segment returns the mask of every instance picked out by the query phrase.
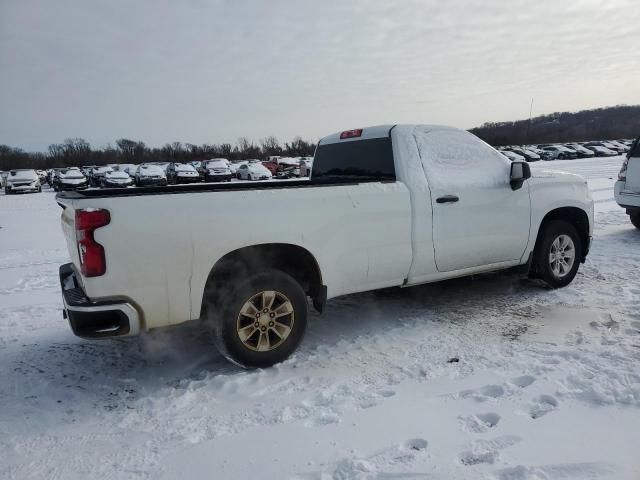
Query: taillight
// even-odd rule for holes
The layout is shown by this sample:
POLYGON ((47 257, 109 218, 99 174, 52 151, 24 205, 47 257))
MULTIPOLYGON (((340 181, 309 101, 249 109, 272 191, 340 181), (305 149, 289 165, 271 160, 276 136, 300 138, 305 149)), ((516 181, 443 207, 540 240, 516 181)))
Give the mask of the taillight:
POLYGON ((340 139, 344 139, 360 137, 362 135, 363 129, 355 129, 351 130, 343 131, 340 135, 340 139))
POLYGON ((94 277, 103 275, 106 271, 106 265, 105 254, 103 246, 96 242, 94 238, 94 231, 99 228, 110 224, 110 215, 109 211, 102 209, 91 210, 78 210, 75 214, 75 225, 77 246, 79 255, 82 274, 86 277, 94 277))
POLYGON ((627 168, 629 160, 629 157, 626 157, 623 162, 620 172, 618 174, 618 179, 621 181, 626 181, 626 176, 627 168))

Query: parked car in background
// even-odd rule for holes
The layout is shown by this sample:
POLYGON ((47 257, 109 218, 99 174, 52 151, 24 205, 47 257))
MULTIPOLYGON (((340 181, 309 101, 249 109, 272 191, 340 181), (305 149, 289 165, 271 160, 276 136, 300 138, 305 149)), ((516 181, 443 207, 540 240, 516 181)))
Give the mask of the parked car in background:
POLYGON ((0 170, 0 188, 4 188, 7 175, 8 175, 8 172, 7 172, 0 170))
POLYGON ((98 166, 92 168, 89 177, 88 176, 91 186, 95 187, 99 187, 101 185, 102 179, 106 174, 113 171, 113 168, 110 166, 98 166))
MULTIPOLYGON (((263 166, 269 170, 271 172, 272 176, 276 175, 278 171, 278 164, 277 159, 275 160, 265 160, 261 162, 263 166)), ((279 158, 281 157, 276 157, 279 158)), ((236 172, 237 174, 237 169, 236 172)))
POLYGON ((31 169, 18 169, 14 170, 11 170, 6 178, 5 187, 5 194, 24 193, 35 193, 41 191, 41 186, 39 178, 35 170, 31 169))
POLYGON ((278 159, 278 165, 276 173, 276 178, 296 178, 300 176, 300 163, 299 158, 289 157, 283 157, 278 159))
POLYGON ((300 177, 309 177, 311 174, 313 159, 312 157, 301 157, 300 160, 299 168, 300 172, 300 177))
POLYGON ((630 146, 616 140, 610 140, 606 142, 616 148, 619 153, 628 153, 630 150, 630 146))
POLYGON ((594 152, 577 143, 568 143, 570 144, 566 144, 566 146, 574 150, 577 154, 579 158, 592 158, 595 156, 594 152))
POLYGON ((239 167, 236 174, 238 179, 243 180, 267 180, 271 179, 273 175, 271 173, 269 169, 264 166, 260 161, 243 164, 239 167))
POLYGON ((134 184, 133 180, 126 171, 115 170, 117 171, 107 172, 101 179, 100 187, 105 188, 122 188, 132 186, 134 184))
POLYGON ((533 162, 541 160, 540 155, 533 151, 525 148, 518 147, 514 147, 509 149, 511 151, 516 154, 521 156, 528 162, 533 162))
POLYGON ((52 185, 54 191, 69 191, 85 189, 89 187, 89 181, 79 168, 73 167, 74 168, 62 169, 56 169, 53 176, 52 185))
POLYGON ((618 176, 618 180, 614 187, 614 193, 616 202, 622 207, 626 209, 626 213, 628 214, 633 225, 640 230, 640 137, 633 144, 626 156, 618 176))
POLYGON ((501 150, 501 153, 511 161, 517 161, 522 162, 526 161, 524 156, 518 154, 513 152, 513 151, 505 149, 501 150))
POLYGON ((197 171, 191 164, 175 163, 171 163, 167 169, 167 182, 170 184, 183 184, 199 182, 201 181, 200 175, 197 171))
MULTIPOLYGON (((624 153, 624 149, 609 142, 605 141, 592 141, 584 144, 585 148, 596 147, 600 147, 604 148, 613 152, 617 155, 618 154, 624 153)), ((600 155, 603 156, 610 156, 608 155, 600 155)))
POLYGON ((589 150, 593 151, 596 157, 605 157, 614 156, 618 155, 618 153, 603 146, 599 145, 593 145, 585 144, 585 148, 589 149, 589 150))
MULTIPOLYGON (((232 188, 212 184, 175 190, 166 195, 141 191, 135 200, 119 191, 62 193, 55 198, 63 208, 61 221, 72 263, 59 267, 65 313, 75 334, 86 337, 134 335, 150 329, 201 319, 211 330, 222 355, 245 367, 266 367, 287 359, 304 338, 310 302, 320 313, 332 297, 390 287, 405 287, 520 266, 530 277, 540 278, 554 289, 570 284, 587 256, 593 231, 594 207, 585 178, 564 172, 532 172, 526 162, 512 162, 467 131, 431 125, 385 125, 335 133, 320 140, 316 152, 311 179, 258 185, 237 184, 232 188), (166 218, 168 204, 183 215, 179 232, 166 218)), ((268 169, 259 164, 249 164, 241 170, 268 169)))
POLYGON ((578 155, 575 151, 562 145, 551 145, 541 148, 546 152, 551 152, 551 159, 556 159, 560 160, 569 159, 577 159, 578 155))
POLYGON ((203 161, 200 168, 199 173, 202 179, 206 182, 231 181, 233 175, 232 174, 227 162, 227 159, 217 158, 219 159, 212 159, 203 161))
POLYGON ((167 186, 167 180, 165 172, 160 166, 153 164, 141 164, 136 170, 134 178, 135 185, 139 187, 152 186, 167 186))
POLYGON ((201 167, 202 161, 192 161, 188 163, 191 165, 197 170, 201 167))

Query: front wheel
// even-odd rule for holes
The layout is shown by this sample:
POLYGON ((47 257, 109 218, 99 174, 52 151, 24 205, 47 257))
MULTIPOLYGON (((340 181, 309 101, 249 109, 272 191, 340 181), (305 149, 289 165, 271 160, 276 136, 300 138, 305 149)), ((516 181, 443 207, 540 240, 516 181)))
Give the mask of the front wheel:
POLYGON ((208 300, 207 309, 207 320, 211 322, 214 339, 221 353, 232 362, 247 368, 267 367, 285 360, 294 352, 300 343, 306 330, 308 309, 305 293, 297 281, 287 274, 278 270, 265 270, 251 275, 245 279, 236 279, 237 284, 229 288, 216 289, 208 300))
POLYGON ((545 282, 553 288, 563 287, 571 283, 577 273, 582 255, 582 245, 576 229, 570 223, 560 220, 553 220, 546 224, 539 243, 536 248, 535 261, 537 271, 545 282))
POLYGON ((640 213, 636 213, 638 214, 634 214, 630 215, 630 220, 633 225, 638 229, 640 229, 640 213))

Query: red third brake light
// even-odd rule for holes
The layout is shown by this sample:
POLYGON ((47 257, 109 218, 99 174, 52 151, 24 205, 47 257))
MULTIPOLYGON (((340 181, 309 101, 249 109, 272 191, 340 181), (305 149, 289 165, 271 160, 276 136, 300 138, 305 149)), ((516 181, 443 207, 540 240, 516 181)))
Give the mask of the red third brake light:
POLYGON ((94 238, 94 231, 110 223, 110 215, 108 210, 98 209, 100 210, 77 210, 75 216, 75 220, 76 238, 82 273, 85 277, 94 277, 103 275, 106 271, 106 263, 104 250, 103 246, 96 242, 94 238))
POLYGON ((362 135, 363 129, 355 129, 351 130, 343 131, 340 135, 340 139, 344 139, 360 137, 362 135))

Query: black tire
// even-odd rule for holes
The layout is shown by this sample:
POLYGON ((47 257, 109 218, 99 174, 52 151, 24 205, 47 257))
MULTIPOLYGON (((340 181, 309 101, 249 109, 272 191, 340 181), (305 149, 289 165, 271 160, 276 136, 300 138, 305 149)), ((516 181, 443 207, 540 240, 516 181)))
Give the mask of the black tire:
POLYGON ((638 229, 640 229, 640 213, 636 214, 630 215, 630 220, 633 225, 638 229))
MULTIPOLYGON (((234 286, 224 292, 218 291, 212 293, 207 300, 207 319, 211 324, 215 343, 222 354, 233 363, 245 368, 253 368, 268 367, 285 360, 298 348, 306 330, 308 309, 306 295, 296 280, 287 274, 278 270, 263 270, 243 278, 239 277, 224 284, 234 286), (283 317, 282 323, 288 322, 291 327, 290 333, 274 349, 263 351, 253 350, 243 343, 238 332, 238 318, 249 318, 240 316, 240 311, 251 298, 263 291, 275 291, 289 300, 293 310, 293 315, 283 317)), ((246 325, 251 326, 252 319, 246 325)))
POLYGON ((582 256, 582 245, 578 234, 574 226, 565 221, 559 220, 553 220, 544 225, 544 230, 539 237, 538 243, 536 246, 534 259, 535 265, 535 269, 539 276, 552 288, 561 288, 571 283, 577 273, 582 256), (560 276, 553 272, 550 260, 552 245, 561 235, 566 235, 572 240, 574 249, 574 258, 570 270, 560 276))

